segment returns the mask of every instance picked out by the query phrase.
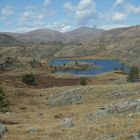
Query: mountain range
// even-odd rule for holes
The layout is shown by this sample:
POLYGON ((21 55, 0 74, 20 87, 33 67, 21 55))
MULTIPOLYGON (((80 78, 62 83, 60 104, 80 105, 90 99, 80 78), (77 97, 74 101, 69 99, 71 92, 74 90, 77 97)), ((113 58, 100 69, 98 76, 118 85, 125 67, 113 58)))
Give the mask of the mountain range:
POLYGON ((63 43, 76 41, 83 42, 91 40, 96 34, 101 32, 104 30, 100 29, 93 28, 87 27, 81 27, 79 28, 69 32, 63 33, 53 30, 49 29, 39 29, 25 33, 3 33, 15 38, 17 40, 23 43, 37 43, 44 42, 44 43, 56 41, 59 42, 63 42, 63 43))
MULTIPOLYGON (((140 51, 140 25, 136 25, 138 26, 133 26, 125 28, 120 28, 109 30, 105 30, 87 27, 82 27, 69 32, 63 33, 54 30, 46 29, 40 29, 25 33, 0 33, 0 46, 17 46, 15 51, 12 50, 12 55, 16 55, 21 56, 21 52, 22 52, 22 56, 29 56, 43 58, 50 56, 61 57, 68 57, 89 56, 96 55, 94 56, 104 57, 108 56, 109 57, 114 57, 114 58, 122 60, 127 63, 131 65, 135 64, 140 66, 140 59, 139 55, 140 51), (23 45, 24 47, 23 49, 21 46, 19 50, 18 46, 20 46, 23 45), (30 50, 28 48, 29 46, 30 50)), ((10 50, 7 55, 11 55, 11 54, 10 50)))

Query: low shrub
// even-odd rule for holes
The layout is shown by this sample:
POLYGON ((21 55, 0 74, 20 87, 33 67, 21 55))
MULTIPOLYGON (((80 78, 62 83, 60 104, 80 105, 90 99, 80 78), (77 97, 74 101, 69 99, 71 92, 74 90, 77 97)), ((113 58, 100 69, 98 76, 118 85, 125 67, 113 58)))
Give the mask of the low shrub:
POLYGON ((22 81, 26 84, 31 85, 35 85, 36 79, 34 74, 30 73, 31 74, 26 74, 22 76, 22 81))

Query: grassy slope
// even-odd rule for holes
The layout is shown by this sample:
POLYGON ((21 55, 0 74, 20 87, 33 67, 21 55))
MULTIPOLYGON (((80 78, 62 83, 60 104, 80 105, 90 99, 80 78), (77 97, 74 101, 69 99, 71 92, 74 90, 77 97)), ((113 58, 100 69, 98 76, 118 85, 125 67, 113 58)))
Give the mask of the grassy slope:
POLYGON ((63 140, 67 139, 72 140, 91 140, 96 139, 103 140, 128 140, 128 138, 137 132, 140 128, 139 126, 140 122, 140 114, 133 114, 131 118, 128 114, 121 114, 111 115, 106 118, 100 119, 92 123, 87 121, 86 118, 87 114, 97 111, 101 107, 118 104, 119 103, 131 99, 140 99, 140 83, 135 84, 115 85, 100 85, 81 87, 66 87, 43 89, 17 88, 15 88, 4 86, 7 90, 8 95, 10 103, 10 107, 13 112, 9 115, 0 114, 0 120, 15 122, 20 123, 13 125, 8 125, 8 132, 3 138, 3 140, 20 140, 18 139, 27 140, 63 140), (60 107, 50 107, 47 103, 46 98, 52 94, 56 94, 60 92, 70 90, 70 89, 81 88, 81 90, 88 90, 91 96, 87 96, 82 102, 82 104, 76 105, 72 105, 60 107), (63 129, 59 127, 60 120, 65 117, 72 117, 76 125, 74 128, 68 129, 63 129), (130 95, 124 98, 109 99, 109 95, 114 92, 131 92, 133 93, 138 92, 138 94, 130 95), (29 134, 28 130, 33 127, 38 129, 38 132, 35 134, 29 134), (105 135, 115 135, 114 137, 106 138, 105 135), (38 116, 38 113, 42 113, 44 117, 38 116), (61 117, 59 119, 55 118, 56 115, 61 117), (39 96, 40 93, 43 96, 39 96))

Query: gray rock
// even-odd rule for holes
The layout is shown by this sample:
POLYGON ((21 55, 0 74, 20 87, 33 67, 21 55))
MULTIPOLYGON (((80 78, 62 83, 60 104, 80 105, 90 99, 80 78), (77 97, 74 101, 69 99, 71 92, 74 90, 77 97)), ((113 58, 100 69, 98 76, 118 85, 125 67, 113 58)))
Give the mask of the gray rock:
POLYGON ((29 131, 30 134, 34 134, 38 132, 38 129, 34 128, 30 128, 29 131))
POLYGON ((139 112, 140 110, 140 101, 138 100, 134 100, 132 101, 128 101, 117 105, 112 108, 112 111, 114 111, 118 113, 129 112, 139 112))
POLYGON ((5 115, 10 115, 11 113, 10 112, 6 112, 5 115))
POLYGON ((97 119, 100 119, 106 117, 108 114, 109 116, 109 109, 107 108, 101 108, 101 109, 93 113, 90 113, 88 116, 88 120, 93 121, 97 119))
POLYGON ((135 111, 138 112, 140 112, 140 105, 138 106, 137 106, 135 111))
MULTIPOLYGON (((132 101, 127 101, 114 106, 104 107, 106 108, 101 108, 95 112, 91 113, 87 116, 88 118, 88 120, 93 121, 97 119, 100 119, 106 117, 108 115, 115 113, 127 113, 125 112, 130 113, 136 113, 140 112, 140 100, 130 100, 132 101)), ((132 115, 132 114, 130 115, 129 113, 130 118, 132 115)))
POLYGON ((126 92, 117 91, 119 92, 114 92, 107 95, 107 97, 109 97, 111 99, 126 98, 125 97, 136 95, 140 92, 136 91, 134 92, 126 91, 128 92, 124 91, 126 92))
POLYGON ((77 89, 73 89, 75 90, 71 90, 59 93, 50 97, 49 96, 48 103, 48 104, 52 106, 56 106, 60 105, 60 106, 64 105, 77 104, 81 103, 81 101, 85 94, 85 91, 80 89, 81 90, 77 89))
POLYGON ((0 137, 2 137, 7 131, 7 127, 5 125, 1 124, 0 125, 0 137))
POLYGON ((132 140, 140 140, 140 133, 138 133, 136 134, 132 137, 132 140))
POLYGON ((63 118, 65 119, 61 120, 60 125, 62 128, 71 128, 75 126, 75 125, 72 119, 70 118, 63 118))

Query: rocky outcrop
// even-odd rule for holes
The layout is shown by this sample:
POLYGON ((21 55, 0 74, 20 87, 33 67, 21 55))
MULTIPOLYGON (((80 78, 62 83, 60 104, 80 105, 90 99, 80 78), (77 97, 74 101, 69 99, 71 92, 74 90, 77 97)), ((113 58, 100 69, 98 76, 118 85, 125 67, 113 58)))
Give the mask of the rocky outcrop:
POLYGON ((128 101, 118 104, 114 106, 104 107, 101 108, 95 112, 88 114, 87 118, 89 119, 87 120, 93 121, 97 119, 100 119, 105 117, 111 114, 118 113, 136 113, 140 112, 140 100, 132 100, 128 101))
POLYGON ((7 128, 4 124, 0 124, 0 138, 7 132, 7 128))
POLYGON ((133 138, 130 140, 140 140, 140 132, 138 133, 131 137, 133 138))
POLYGON ((140 112, 140 100, 133 100, 131 101, 127 101, 123 103, 117 105, 110 109, 111 112, 123 113, 124 112, 140 112))
POLYGON ((62 128, 71 128, 75 126, 75 125, 72 119, 70 118, 63 118, 65 119, 61 120, 60 125, 62 128))
POLYGON ((52 106, 57 106, 61 105, 60 106, 73 104, 77 104, 81 103, 81 101, 85 94, 85 93, 84 89, 83 92, 80 88, 76 88, 78 89, 75 89, 67 91, 62 92, 55 95, 50 96, 48 100, 48 104, 52 106))
POLYGON ((101 108, 101 109, 93 113, 88 114, 88 116, 87 116, 89 121, 95 121, 97 119, 101 119, 107 116, 108 114, 109 116, 109 109, 107 108, 101 108))

